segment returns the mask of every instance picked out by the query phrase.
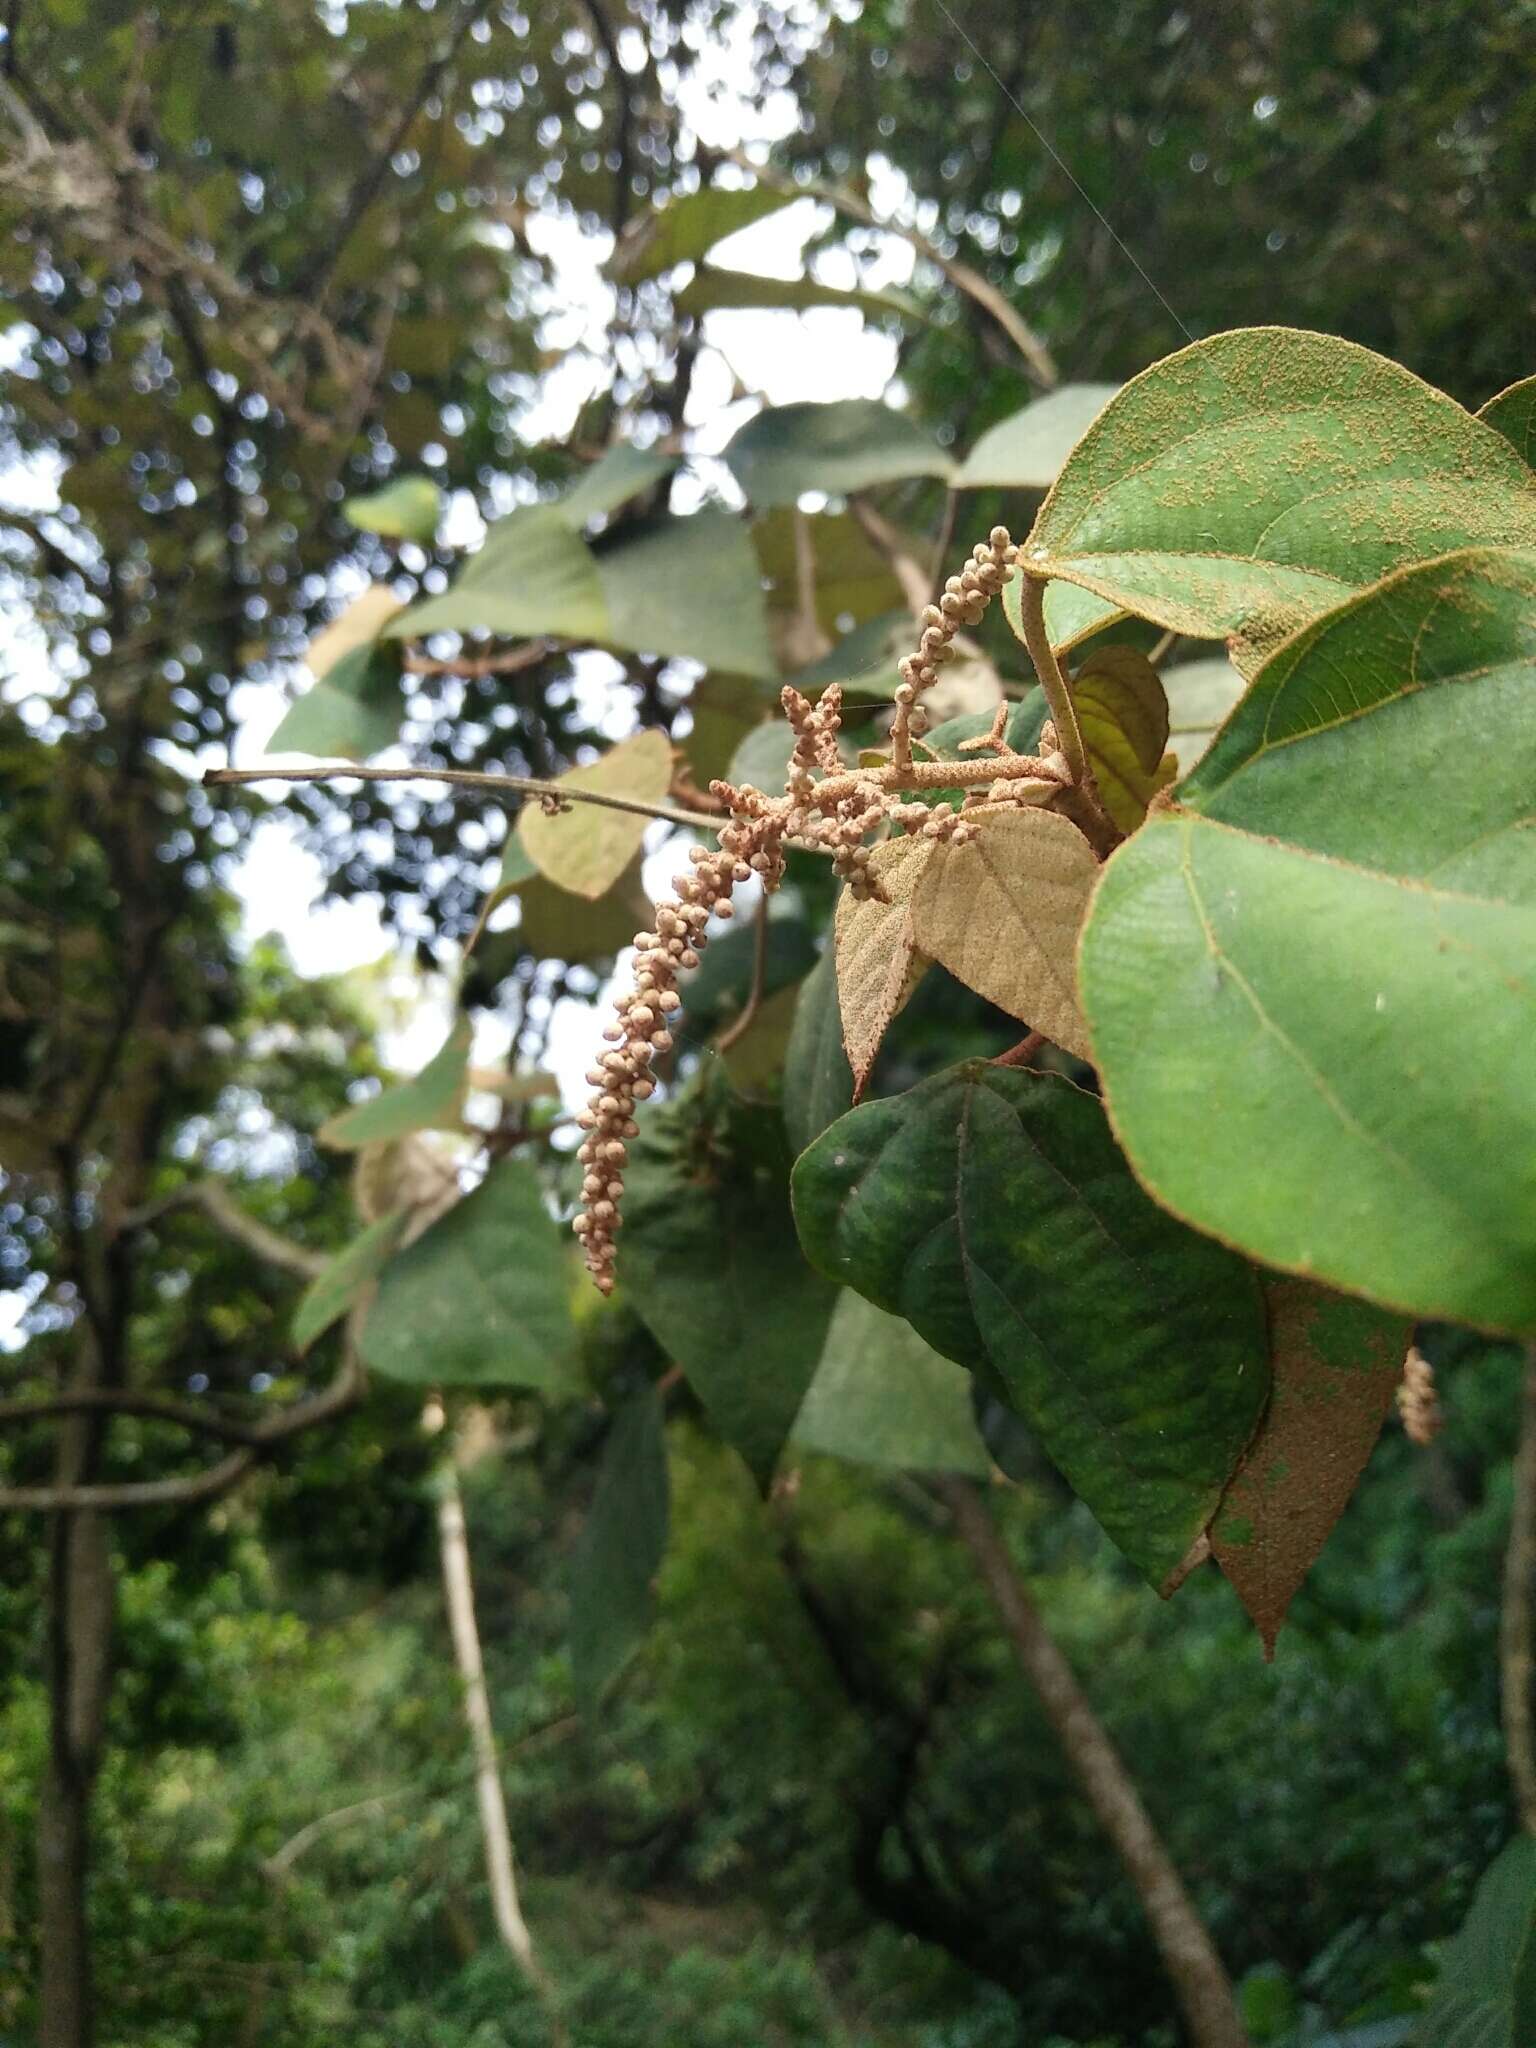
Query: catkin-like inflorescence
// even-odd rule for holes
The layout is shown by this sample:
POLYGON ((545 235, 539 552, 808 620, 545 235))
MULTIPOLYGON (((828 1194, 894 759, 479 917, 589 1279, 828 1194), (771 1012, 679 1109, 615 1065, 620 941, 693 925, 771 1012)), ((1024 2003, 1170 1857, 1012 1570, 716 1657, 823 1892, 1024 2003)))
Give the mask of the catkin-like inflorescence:
MULTIPOLYGON (((768 892, 783 878, 786 844, 817 848, 831 855, 835 871, 858 897, 879 895, 868 840, 881 825, 962 844, 978 829, 962 812, 908 801, 900 784, 913 788, 911 747, 917 699, 952 654, 956 631, 978 623, 989 600, 1003 588, 1017 554, 1005 529, 997 527, 923 615, 920 648, 903 662, 891 732, 892 760, 886 768, 846 769, 839 754, 842 690, 834 684, 814 704, 788 686, 781 699, 794 739, 782 797, 718 781, 710 789, 730 814, 716 849, 693 848, 690 871, 675 878, 673 899, 657 904, 653 929, 636 934, 635 982, 604 1035, 608 1046, 586 1076, 594 1092, 578 1120, 585 1133, 578 1155, 583 1168, 581 1207, 573 1225, 595 1284, 611 1292, 628 1142, 637 1134, 635 1107, 654 1092, 653 1063, 672 1049, 679 1005, 678 976, 697 965, 711 917, 730 918, 732 888, 755 877, 768 892)), ((1019 756, 1020 775, 1040 771, 1040 764, 1019 756)), ((999 755, 1009 754, 998 724, 992 746, 999 755)), ((998 783, 990 790, 993 803, 1005 794, 998 783)))
POLYGON ((1399 1414, 1405 1433, 1412 1442, 1421 1446, 1431 1445, 1444 1427, 1444 1415, 1437 1389, 1434 1368, 1414 1345, 1409 1350, 1404 1361, 1402 1378, 1396 1397, 1399 1414))

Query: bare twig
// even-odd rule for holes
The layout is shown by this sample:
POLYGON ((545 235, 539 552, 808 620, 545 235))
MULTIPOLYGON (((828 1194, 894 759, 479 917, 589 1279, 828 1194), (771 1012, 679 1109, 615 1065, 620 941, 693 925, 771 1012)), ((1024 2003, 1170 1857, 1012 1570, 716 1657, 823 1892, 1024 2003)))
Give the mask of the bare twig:
POLYGON ((406 673, 430 676, 445 675, 469 679, 517 673, 537 665, 557 649, 560 643, 548 638, 525 643, 509 650, 478 656, 461 656, 437 659, 414 653, 405 655, 402 666, 406 673))
POLYGON ((253 768, 208 770, 202 779, 206 786, 243 785, 265 781, 318 782, 357 780, 372 782, 438 782, 499 795, 518 794, 596 805, 712 832, 718 828, 718 818, 601 791, 571 787, 558 782, 507 774, 429 767, 380 768, 340 762, 312 768, 287 768, 262 765, 253 768))
POLYGON ((328 1256, 303 1247, 250 1216, 230 1195, 221 1181, 201 1180, 185 1184, 127 1217, 130 1227, 142 1228, 179 1208, 198 1206, 221 1231, 268 1264, 307 1280, 315 1279, 329 1264, 328 1256))
POLYGON ((1088 1801, 1112 1843, 1145 1911, 1195 2048, 1250 2048, 1221 1958, 1119 1754, 1029 1596, 995 1522, 973 1483, 956 1477, 932 1482, 952 1511, 957 1532, 969 1550, 1016 1653, 1088 1801))
POLYGON ((418 1788, 402 1787, 343 1807, 317 1817, 302 1827, 262 1863, 264 1874, 275 1883, 280 1884, 286 1880, 294 1864, 317 1840, 358 1820, 367 1818, 412 1795, 418 1788))

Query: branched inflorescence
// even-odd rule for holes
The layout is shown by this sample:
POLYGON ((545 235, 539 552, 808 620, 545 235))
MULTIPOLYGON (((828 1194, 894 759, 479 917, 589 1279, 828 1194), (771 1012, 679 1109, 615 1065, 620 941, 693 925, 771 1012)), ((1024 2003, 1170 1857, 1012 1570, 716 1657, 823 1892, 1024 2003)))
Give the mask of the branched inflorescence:
POLYGON ((1003 738, 1006 704, 986 737, 965 747, 979 757, 962 771, 950 760, 913 761, 912 744, 926 727, 918 700, 953 654, 955 633, 977 624, 1012 572, 1017 553, 1006 530, 998 526, 922 616, 919 648, 902 662, 888 764, 848 770, 839 753, 842 689, 834 684, 813 704, 789 686, 780 700, 795 738, 782 797, 715 780, 710 792, 729 812, 716 849, 692 848, 691 870, 675 879, 673 900, 657 905, 653 928, 636 934, 635 986, 618 1004, 616 1019, 604 1034, 609 1046, 586 1077, 595 1091, 581 1117, 582 1207, 573 1224, 598 1289, 611 1291, 628 1141, 636 1135, 635 1104, 654 1093, 653 1062, 672 1048, 679 975, 697 965, 711 918, 732 916, 731 890, 755 876, 771 892, 783 877, 787 845, 830 852, 837 874, 861 897, 879 896, 869 837, 881 827, 964 843, 979 807, 1048 801, 1071 781, 1049 723, 1042 733, 1039 756, 1015 754, 1003 738), (954 787, 958 780, 970 786, 960 811, 906 800, 922 790, 954 787))

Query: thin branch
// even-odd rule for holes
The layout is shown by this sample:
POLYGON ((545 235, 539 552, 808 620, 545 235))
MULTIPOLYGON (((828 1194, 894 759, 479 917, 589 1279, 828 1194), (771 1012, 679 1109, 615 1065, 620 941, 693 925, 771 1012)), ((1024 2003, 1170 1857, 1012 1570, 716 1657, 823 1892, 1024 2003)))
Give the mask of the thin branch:
POLYGON ((479 656, 462 656, 438 659, 408 652, 402 663, 404 672, 426 676, 445 675, 469 679, 517 673, 537 665, 558 649, 560 642, 544 639, 528 642, 506 651, 479 656))
POLYGON ((1033 1603, 980 1493, 970 1481, 943 1477, 932 1484, 951 1509, 959 1537, 969 1550, 1017 1656, 1088 1802, 1106 1832, 1140 1900, 1185 2019, 1193 2048, 1251 2048, 1229 1980, 1214 1944, 1118 1752, 1033 1603))
POLYGON ((416 1793, 418 1788, 411 1786, 396 1789, 340 1808, 317 1817, 302 1827, 270 1856, 262 1860, 263 1873, 273 1882, 280 1884, 286 1880, 294 1864, 315 1841, 357 1820, 367 1818, 416 1793))
POLYGON ((605 54, 609 75, 617 98, 615 187, 610 222, 616 245, 628 221, 632 204, 634 97, 629 78, 620 61, 617 39, 605 12, 596 0, 585 0, 585 7, 605 54))
POLYGON ((87 1388, 44 1398, 0 1402, 0 1430, 87 1411, 140 1416, 148 1419, 159 1420, 231 1445, 251 1446, 259 1441, 255 1426, 220 1416, 166 1396, 139 1394, 119 1389, 87 1388))
POLYGON ((553 781, 506 774, 427 767, 379 768, 344 762, 309 768, 286 768, 263 765, 252 768, 207 770, 202 780, 205 786, 245 785, 265 781, 296 782, 362 781, 371 782, 439 782, 501 796, 517 794, 592 804, 715 833, 719 828, 719 818, 600 791, 569 786, 553 781))
POLYGON ((1536 1413, 1536 1346, 1527 1349, 1521 1400, 1520 1434, 1513 1470, 1513 1499, 1503 1581, 1500 1640, 1502 1715, 1507 1763, 1520 1822, 1525 1830, 1536 1835, 1536 1607, 1536 1413))
POLYGON ((765 984, 769 928, 769 892, 764 888, 759 895, 755 916, 752 979, 746 1001, 740 1013, 716 1038, 715 1049, 723 1054, 736 1044, 749 1030, 759 1011, 763 1000, 765 984))

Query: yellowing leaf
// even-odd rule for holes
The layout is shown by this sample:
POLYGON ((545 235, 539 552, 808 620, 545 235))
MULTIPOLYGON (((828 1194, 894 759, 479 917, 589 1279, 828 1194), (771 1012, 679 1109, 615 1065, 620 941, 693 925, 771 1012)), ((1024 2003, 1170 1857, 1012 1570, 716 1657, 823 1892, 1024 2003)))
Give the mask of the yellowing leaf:
POLYGON ((1072 691, 1081 730, 1105 809, 1118 827, 1128 835, 1142 823, 1153 794, 1172 780, 1177 764, 1165 754, 1169 733, 1169 707, 1162 683, 1147 657, 1129 645, 1104 646, 1088 655, 1073 682, 1072 691))
MULTIPOLYGON (((578 803, 558 815, 548 815, 536 801, 528 802, 521 813, 517 833, 527 854, 551 882, 573 894, 593 900, 606 892, 638 852, 648 821, 643 814, 578 803)), ((561 779, 562 786, 625 796, 649 803, 661 803, 670 785, 672 770, 671 744, 660 730, 645 730, 620 743, 592 764, 574 769, 561 779)))
POLYGON ((853 1074, 855 1103, 863 1093, 886 1029, 911 995, 928 963, 917 953, 911 909, 912 897, 938 848, 938 843, 915 834, 887 840, 873 850, 871 867, 889 901, 859 899, 846 889, 838 901, 835 923, 836 982, 843 1040, 853 1074))
POLYGON ((375 640, 387 621, 402 609, 401 602, 387 585, 375 583, 370 585, 310 641, 304 660, 314 678, 320 679, 348 653, 375 640))
POLYGON ((927 861, 911 901, 912 943, 989 1001, 1078 1056, 1089 1058, 1089 1042, 1076 994, 1075 949, 1099 866, 1083 834, 1060 814, 1034 809, 999 808, 977 814, 979 832, 964 845, 943 844, 940 858, 927 861))
POLYGON ((1213 1554, 1262 1636, 1269 1657, 1288 1607, 1346 1504, 1374 1445, 1398 1382, 1411 1327, 1404 1318, 1300 1280, 1267 1275, 1263 1281, 1271 1339, 1272 1391, 1266 1417, 1225 1495, 1211 1531, 1213 1554))

